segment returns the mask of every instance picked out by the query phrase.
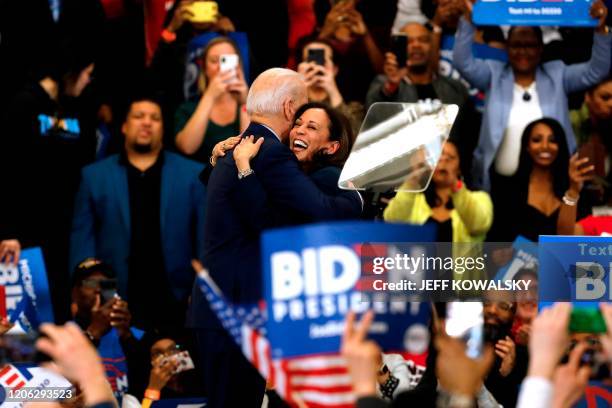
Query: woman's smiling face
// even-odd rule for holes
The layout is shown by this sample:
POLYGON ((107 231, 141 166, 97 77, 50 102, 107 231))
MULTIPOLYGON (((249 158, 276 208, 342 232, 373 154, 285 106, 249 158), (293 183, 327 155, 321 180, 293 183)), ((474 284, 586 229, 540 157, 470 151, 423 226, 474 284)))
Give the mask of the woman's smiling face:
POLYGON ((339 142, 335 141, 330 141, 330 120, 325 111, 319 108, 312 108, 306 110, 294 123, 289 136, 290 148, 300 162, 312 162, 316 154, 322 150, 329 154, 333 154, 339 146, 339 142))
POLYGON ((547 125, 543 123, 539 123, 533 127, 529 136, 529 140, 527 146, 527 150, 535 165, 542 167, 547 167, 551 166, 558 156, 559 147, 552 129, 547 125))

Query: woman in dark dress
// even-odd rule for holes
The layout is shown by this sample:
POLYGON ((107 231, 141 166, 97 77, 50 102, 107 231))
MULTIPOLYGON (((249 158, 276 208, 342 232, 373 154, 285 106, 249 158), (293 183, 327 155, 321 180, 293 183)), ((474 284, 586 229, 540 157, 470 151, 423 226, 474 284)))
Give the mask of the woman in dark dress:
POLYGON ((586 158, 580 159, 575 155, 570 158, 564 131, 559 122, 550 118, 544 118, 531 122, 525 129, 522 136, 518 170, 506 186, 494 186, 492 197, 494 205, 494 221, 487 241, 512 242, 520 235, 533 241, 538 241, 538 235, 557 235, 558 224, 563 220, 559 217, 560 211, 567 211, 563 206, 571 207, 576 205, 582 183, 576 183, 577 178, 586 179, 592 168, 586 158))

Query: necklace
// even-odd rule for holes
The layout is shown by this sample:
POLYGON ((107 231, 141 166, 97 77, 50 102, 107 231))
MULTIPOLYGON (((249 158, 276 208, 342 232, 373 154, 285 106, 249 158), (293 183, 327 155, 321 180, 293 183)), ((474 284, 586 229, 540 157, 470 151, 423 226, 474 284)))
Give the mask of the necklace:
POLYGON ((535 84, 535 81, 525 88, 518 84, 515 84, 522 90, 523 90, 522 100, 526 102, 528 102, 532 99, 532 95, 531 92, 533 92, 533 88, 535 84))

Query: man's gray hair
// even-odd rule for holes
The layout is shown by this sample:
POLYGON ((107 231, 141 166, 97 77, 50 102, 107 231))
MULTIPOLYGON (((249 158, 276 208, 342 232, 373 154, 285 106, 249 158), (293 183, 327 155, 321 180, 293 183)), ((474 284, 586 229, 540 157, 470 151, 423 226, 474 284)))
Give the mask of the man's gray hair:
POLYGON ((283 110, 283 104, 287 98, 295 101, 301 94, 305 92, 306 88, 301 75, 292 70, 283 68, 271 68, 260 74, 255 80, 251 86, 247 97, 246 108, 249 115, 257 114, 259 115, 268 116, 280 114, 283 110))

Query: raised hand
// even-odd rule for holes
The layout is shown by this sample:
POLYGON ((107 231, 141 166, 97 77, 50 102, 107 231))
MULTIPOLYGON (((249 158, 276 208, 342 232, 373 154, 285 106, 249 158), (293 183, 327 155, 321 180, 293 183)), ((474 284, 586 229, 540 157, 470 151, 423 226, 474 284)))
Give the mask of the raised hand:
POLYGON ((355 315, 353 311, 347 314, 344 334, 342 339, 341 348, 341 355, 345 358, 355 394, 359 397, 376 395, 377 373, 381 363, 382 352, 375 342, 366 339, 369 328, 373 320, 374 316, 373 311, 368 311, 362 318, 359 325, 355 328, 355 315))

